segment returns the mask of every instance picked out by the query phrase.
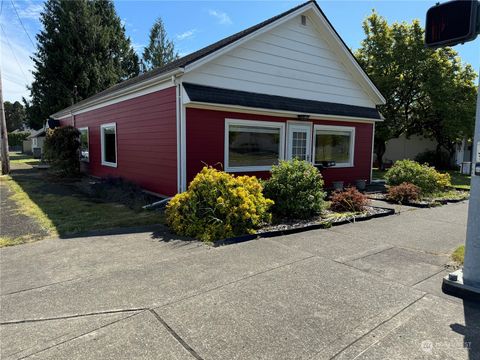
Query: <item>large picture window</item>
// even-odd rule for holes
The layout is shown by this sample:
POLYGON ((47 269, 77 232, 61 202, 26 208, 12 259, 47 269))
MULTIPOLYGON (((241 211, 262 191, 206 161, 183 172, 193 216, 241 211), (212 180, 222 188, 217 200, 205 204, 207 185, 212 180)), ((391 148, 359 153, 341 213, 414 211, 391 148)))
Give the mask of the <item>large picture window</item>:
POLYGON ((315 125, 314 148, 314 160, 315 164, 319 164, 323 161, 336 161, 336 167, 352 167, 354 164, 354 152, 355 128, 351 127, 337 126, 333 126, 315 125))
POLYGON ((89 136, 88 127, 84 127, 86 128, 80 128, 78 129, 80 133, 80 160, 83 161, 88 162, 89 160, 89 136))
POLYGON ((284 158, 283 150, 284 146, 284 139, 285 125, 282 123, 242 120, 233 120, 227 119, 225 133, 225 169, 228 171, 255 171, 270 170, 272 165, 277 164, 279 160, 284 158))
POLYGON ((117 149, 116 126, 115 122, 114 123, 106 124, 101 125, 101 139, 102 161, 102 165, 116 167, 117 165, 117 149))

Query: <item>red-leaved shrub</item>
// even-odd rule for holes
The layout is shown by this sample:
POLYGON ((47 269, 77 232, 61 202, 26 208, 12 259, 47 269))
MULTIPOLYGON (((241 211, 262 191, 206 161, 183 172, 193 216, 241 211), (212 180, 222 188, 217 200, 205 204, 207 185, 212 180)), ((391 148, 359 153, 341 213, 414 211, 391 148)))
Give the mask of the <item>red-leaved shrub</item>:
POLYGON ((361 212, 365 210, 365 206, 369 205, 369 200, 364 194, 360 193, 357 189, 353 187, 349 187, 342 191, 337 191, 332 194, 331 199, 330 210, 338 212, 361 212))
POLYGON ((387 196, 387 200, 398 203, 404 204, 415 201, 419 200, 421 193, 421 189, 417 186, 411 183, 404 182, 399 185, 395 186, 390 186, 388 190, 387 196))

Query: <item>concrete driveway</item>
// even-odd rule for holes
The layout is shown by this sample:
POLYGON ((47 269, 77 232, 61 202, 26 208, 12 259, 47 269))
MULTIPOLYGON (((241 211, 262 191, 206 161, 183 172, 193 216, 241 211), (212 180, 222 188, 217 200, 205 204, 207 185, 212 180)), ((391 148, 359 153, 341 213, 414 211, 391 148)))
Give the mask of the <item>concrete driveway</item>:
POLYGON ((460 203, 433 209, 403 209, 399 215, 333 228, 215 248, 192 242, 175 240, 162 229, 143 233, 48 240, 0 250, 1 260, 1 359, 42 358, 47 359, 369 359, 480 359, 480 307, 443 294, 440 289, 449 253, 464 241, 467 203, 460 203))

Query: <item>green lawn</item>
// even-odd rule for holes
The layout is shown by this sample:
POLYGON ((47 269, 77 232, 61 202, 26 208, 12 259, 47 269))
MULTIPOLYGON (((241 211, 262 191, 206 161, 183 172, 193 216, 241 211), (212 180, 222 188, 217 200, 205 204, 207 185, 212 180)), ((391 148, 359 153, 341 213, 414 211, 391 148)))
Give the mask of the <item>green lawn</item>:
POLYGON ((24 154, 20 152, 9 152, 9 157, 11 164, 24 164, 35 165, 41 162, 39 161, 41 160, 35 159, 29 155, 24 154))
MULTIPOLYGON (((11 176, 0 176, 0 181, 10 189, 13 194, 10 198, 17 204, 20 212, 35 219, 40 227, 46 230, 50 236, 71 237, 78 233, 95 230, 148 225, 163 223, 163 214, 157 211, 135 210, 119 203, 105 201, 85 195, 71 183, 63 183, 49 180, 50 178, 43 173, 37 173, 31 169, 32 174, 23 174, 13 170, 11 176)), ((26 242, 40 240, 26 235, 15 239, 0 238, 0 246, 13 245, 26 242)), ((26 158, 20 160, 27 162, 26 158)))
MULTIPOLYGON (((467 190, 470 190, 470 184, 471 176, 465 175, 458 172, 460 171, 454 170, 448 170, 450 171, 445 171, 450 174, 452 183, 453 186, 467 190)), ((373 179, 384 179, 384 177, 386 173, 386 171, 379 170, 378 168, 374 168, 373 171, 373 179)))

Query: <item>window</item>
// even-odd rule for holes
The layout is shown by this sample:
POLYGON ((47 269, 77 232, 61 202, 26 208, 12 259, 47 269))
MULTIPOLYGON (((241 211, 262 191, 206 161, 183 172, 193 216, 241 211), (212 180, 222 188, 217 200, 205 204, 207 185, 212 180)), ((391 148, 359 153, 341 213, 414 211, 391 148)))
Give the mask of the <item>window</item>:
POLYGON ((116 123, 107 124, 101 125, 101 139, 102 161, 102 165, 116 167, 117 165, 117 151, 116 128, 116 123))
POLYGON ((225 171, 255 171, 270 170, 272 165, 277 164, 279 159, 283 159, 284 139, 285 127, 284 123, 227 119, 225 129, 225 171))
POLYGON ((319 164, 323 161, 336 161, 336 167, 353 167, 354 163, 354 152, 355 128, 351 127, 337 126, 331 126, 315 125, 314 150, 314 163, 319 164))
POLYGON ((88 127, 84 127, 86 128, 80 128, 78 129, 80 133, 80 160, 83 161, 88 162, 89 160, 89 138, 88 127))

